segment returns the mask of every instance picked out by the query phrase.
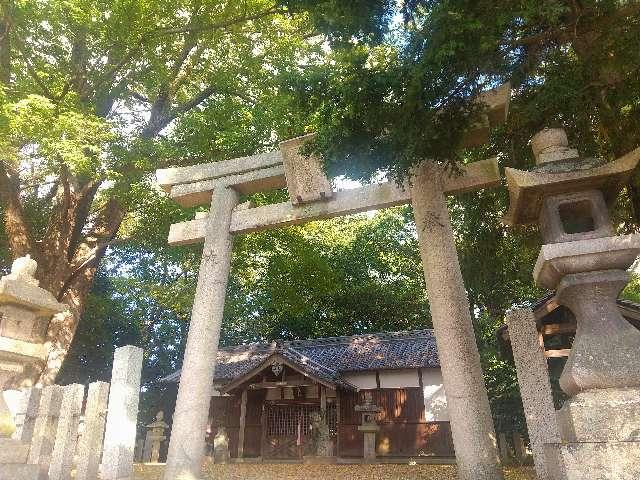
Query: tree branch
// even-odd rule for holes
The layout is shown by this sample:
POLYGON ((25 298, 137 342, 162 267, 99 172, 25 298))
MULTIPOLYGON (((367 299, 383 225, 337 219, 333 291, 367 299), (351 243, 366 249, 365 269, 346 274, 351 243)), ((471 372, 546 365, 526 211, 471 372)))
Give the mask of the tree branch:
POLYGON ((13 0, 9 0, 2 3, 0 10, 2 15, 0 18, 0 84, 7 85, 9 84, 11 76, 11 41, 10 34, 12 26, 13 0))
POLYGON ((17 49, 22 56, 29 74, 35 82, 40 89, 42 94, 47 98, 53 101, 57 100, 56 96, 52 93, 44 82, 40 77, 31 63, 29 54, 26 52, 18 40, 15 44, 17 49))
POLYGON ((112 83, 115 77, 130 61, 134 59, 147 42, 155 38, 171 35, 209 31, 227 28, 237 24, 259 19, 268 16, 285 11, 274 5, 269 8, 251 15, 244 15, 232 18, 224 21, 203 25, 196 26, 189 22, 185 27, 171 28, 156 28, 142 34, 137 44, 114 65, 107 69, 104 74, 95 83, 93 89, 96 91, 103 87, 105 83, 112 83))
POLYGON ((87 268, 96 267, 99 262, 102 258, 108 247, 126 240, 127 239, 112 239, 112 240, 99 244, 86 254, 85 255, 85 260, 76 267, 65 280, 57 297, 57 301, 61 301, 67 291, 75 279, 87 268))
POLYGON ((34 244, 31 230, 29 224, 27 223, 20 197, 18 182, 15 175, 11 173, 5 164, 4 161, 0 160, 0 197, 4 210, 4 222, 9 244, 13 258, 16 258, 30 253, 34 254, 34 244))
POLYGON ((511 47, 523 46, 528 47, 542 44, 549 41, 566 42, 579 35, 583 36, 590 33, 606 31, 604 26, 611 27, 610 24, 616 21, 640 14, 640 3, 636 2, 617 9, 611 15, 599 17, 601 21, 593 22, 588 30, 577 33, 577 27, 578 21, 587 15, 596 13, 595 18, 599 18, 595 9, 580 9, 576 10, 576 15, 568 24, 549 28, 541 32, 524 37, 520 39, 507 42, 511 47))
POLYGON ((82 231, 89 215, 90 209, 101 182, 100 180, 97 180, 89 182, 81 188, 78 197, 74 206, 74 211, 71 212, 73 217, 70 222, 73 228, 70 234, 69 243, 67 250, 67 257, 70 262, 75 254, 77 247, 80 243, 82 231))
POLYGON ((168 29, 160 29, 156 31, 156 36, 170 35, 188 33, 209 31, 226 28, 237 24, 255 20, 278 13, 282 13, 285 11, 275 5, 267 9, 251 15, 246 15, 215 23, 196 26, 190 26, 168 29))

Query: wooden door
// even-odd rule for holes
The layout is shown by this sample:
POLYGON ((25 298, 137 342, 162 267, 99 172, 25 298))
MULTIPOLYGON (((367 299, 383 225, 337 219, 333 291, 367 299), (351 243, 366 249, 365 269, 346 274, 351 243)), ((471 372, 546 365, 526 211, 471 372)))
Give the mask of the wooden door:
POLYGON ((305 452, 305 446, 309 443, 310 425, 309 417, 311 412, 319 409, 319 405, 299 404, 265 404, 265 426, 263 440, 262 454, 264 459, 301 459, 305 452))

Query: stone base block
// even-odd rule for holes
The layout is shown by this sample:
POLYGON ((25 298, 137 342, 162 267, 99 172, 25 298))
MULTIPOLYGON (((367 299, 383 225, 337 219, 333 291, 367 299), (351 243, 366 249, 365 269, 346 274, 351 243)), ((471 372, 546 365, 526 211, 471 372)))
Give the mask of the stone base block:
POLYGON ((640 476, 640 442, 604 442, 596 443, 585 443, 545 444, 545 456, 550 480, 637 480, 640 476))
POLYGON ((312 456, 309 456, 305 455, 304 457, 303 455, 303 463, 306 464, 336 464, 337 462, 337 458, 335 457, 312 456))
POLYGON ((39 465, 13 464, 0 464, 0 479, 15 480, 35 480, 39 478, 39 465))
POLYGON ((566 401, 563 406, 557 413, 558 422, 562 440, 569 442, 599 442, 622 441, 640 441, 640 388, 606 389, 585 391, 578 394, 566 401))
MULTIPOLYGON (((0 439, 0 465, 5 464, 26 464, 29 451, 29 444, 24 444, 18 440, 12 439, 0 439)), ((5 477, 0 476, 0 479, 5 477)))

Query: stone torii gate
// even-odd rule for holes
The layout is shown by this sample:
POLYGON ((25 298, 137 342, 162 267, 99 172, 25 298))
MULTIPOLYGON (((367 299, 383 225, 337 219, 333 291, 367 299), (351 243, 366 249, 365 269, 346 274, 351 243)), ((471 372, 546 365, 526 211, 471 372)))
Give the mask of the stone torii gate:
MULTIPOLYGON (((398 186, 392 181, 334 193, 318 159, 301 155, 298 148, 307 140, 307 136, 283 142, 278 151, 195 166, 157 170, 157 182, 176 202, 185 207, 210 204, 209 214, 197 215, 194 220, 172 225, 169 234, 169 245, 204 243, 203 250, 175 411, 164 480, 190 480, 199 478, 204 454, 205 435, 234 235, 411 203, 413 207, 431 314, 437 342, 460 478, 466 480, 501 479, 494 430, 466 295, 458 259, 445 196, 499 185, 500 179, 496 158, 465 165, 460 176, 451 176, 440 166, 427 161, 415 169, 411 186, 398 186), (291 201, 257 207, 239 203, 239 195, 287 187, 291 201)), ((508 108, 509 86, 505 85, 482 95, 479 99, 488 106, 486 118, 466 136, 466 145, 484 143, 488 138, 489 127, 505 120, 508 108)))

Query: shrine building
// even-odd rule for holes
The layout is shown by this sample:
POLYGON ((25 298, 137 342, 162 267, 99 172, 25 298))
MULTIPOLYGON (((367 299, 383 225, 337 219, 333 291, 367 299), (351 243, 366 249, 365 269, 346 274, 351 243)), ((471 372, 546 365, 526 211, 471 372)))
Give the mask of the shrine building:
MULTIPOLYGON (((207 434, 209 446, 222 425, 227 433, 229 454, 234 461, 248 461, 301 460, 311 454, 311 413, 322 410, 333 444, 333 462, 357 462, 363 459, 365 434, 360 429, 363 415, 355 408, 365 402, 365 394, 380 410, 376 418, 379 429, 375 434, 375 454, 378 461, 408 458, 450 461, 454 454, 445 395, 435 339, 432 330, 411 331, 253 344, 222 348, 218 352, 207 434)), ((178 371, 162 379, 167 382, 179 382, 182 372, 178 371)))

